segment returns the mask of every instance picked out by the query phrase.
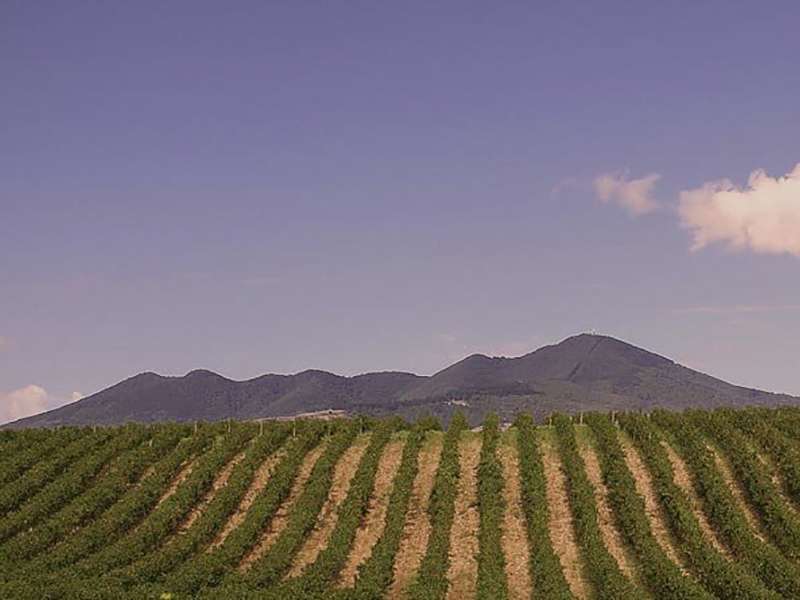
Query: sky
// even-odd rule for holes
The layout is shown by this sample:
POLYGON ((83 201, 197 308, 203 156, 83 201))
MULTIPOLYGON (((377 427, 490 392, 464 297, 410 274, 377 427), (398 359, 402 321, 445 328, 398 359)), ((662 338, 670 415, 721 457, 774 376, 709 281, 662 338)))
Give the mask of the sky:
POLYGON ((0 423, 77 399, 143 371, 180 375, 199 367, 236 379, 319 368, 347 375, 376 370, 403 370, 428 375, 473 352, 513 357, 588 329, 618 337, 735 383, 800 395, 800 5, 796 2, 329 2, 7 2, 0 10, 0 423))

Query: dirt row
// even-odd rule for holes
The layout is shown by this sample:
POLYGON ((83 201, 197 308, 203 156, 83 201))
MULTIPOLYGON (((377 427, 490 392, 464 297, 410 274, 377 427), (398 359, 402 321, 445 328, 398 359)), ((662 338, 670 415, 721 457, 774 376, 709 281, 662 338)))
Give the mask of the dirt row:
POLYGON ((226 486, 234 468, 246 457, 246 451, 242 451, 226 464, 224 468, 219 473, 213 482, 211 487, 204 495, 198 504, 191 510, 189 514, 180 525, 177 532, 179 536, 187 532, 203 513, 220 489, 226 486))
POLYGON ((233 530, 243 523, 249 510, 258 496, 266 486, 280 461, 285 457, 286 453, 285 446, 268 457, 256 471, 252 481, 235 512, 231 515, 229 519, 207 550, 209 552, 222 545, 233 530))
POLYGON ((314 528, 308 536, 295 557, 291 568, 286 577, 288 578, 300 576, 304 569, 315 561, 321 550, 327 546, 327 542, 336 525, 338 509, 346 497, 352 480, 369 442, 370 434, 362 434, 357 437, 353 444, 349 447, 338 461, 334 470, 332 484, 328 497, 323 506, 314 528))
POLYGON ((240 571, 247 571, 272 545, 286 528, 291 508, 301 493, 312 472, 314 466, 326 447, 327 439, 309 452, 304 458, 289 495, 279 508, 274 517, 265 529, 258 542, 245 556, 239 566, 240 571))
POLYGON ((670 559, 679 566, 684 574, 688 574, 688 570, 684 559, 679 553, 669 530, 663 510, 659 502, 650 474, 638 453, 625 435, 620 435, 620 441, 624 451, 627 465, 634 477, 638 494, 644 499, 646 511, 654 537, 658 543, 670 559))
POLYGON ((581 443, 580 448, 581 455, 585 465, 587 476, 594 489, 594 496, 597 508, 598 523, 605 545, 618 564, 623 574, 633 581, 637 581, 637 575, 634 568, 632 559, 628 556, 622 536, 615 524, 613 512, 608 500, 608 490, 602 478, 602 472, 596 452, 588 443, 581 443))
POLYGON ((498 448, 498 457, 503 467, 505 508, 502 538, 502 546, 506 560, 506 572, 508 583, 510 600, 526 600, 531 597, 532 588, 529 565, 530 553, 521 497, 518 453, 515 438, 505 443, 500 444, 498 448))
POLYGON ((480 518, 477 503, 477 470, 480 458, 481 442, 480 434, 468 432, 463 434, 459 444, 459 459, 460 473, 456 498, 454 519, 450 536, 449 570, 447 576, 449 584, 446 599, 453 600, 475 597, 477 578, 478 531, 480 518))
POLYGON ((418 473, 413 485, 407 516, 394 566, 394 578, 388 593, 388 598, 397 598, 408 585, 417 571, 427 546, 431 528, 427 510, 441 456, 443 438, 440 432, 431 432, 420 450, 418 458, 418 473))
POLYGON ((685 493, 689 500, 694 515, 697 519, 705 538, 712 543, 715 548, 727 558, 731 558, 730 552, 722 543, 719 537, 709 521, 703 509, 702 502, 695 489, 686 464, 670 445, 664 442, 662 444, 668 454, 673 470, 675 484, 685 493))
POLYGON ((381 457, 376 475, 374 490, 370 499, 366 515, 356 535, 351 552, 339 578, 338 585, 342 587, 350 587, 354 585, 358 568, 370 555, 373 548, 383 532, 388 505, 393 483, 401 462, 405 441, 404 437, 389 441, 381 457))
POLYGON ((755 511, 746 499, 745 494, 732 469, 727 459, 715 448, 709 448, 713 451, 716 465, 731 492, 738 507, 744 515, 754 534, 762 541, 766 541, 767 538, 759 519, 755 511))
POLYGON ((199 457, 195 456, 184 462, 179 471, 173 479, 168 487, 160 497, 155 507, 161 506, 160 505, 176 493, 181 484, 190 476, 199 457))
POLYGON ((566 477, 562 469, 558 452, 553 441, 546 436, 541 436, 542 458, 546 483, 546 492, 550 518, 549 529, 551 541, 555 552, 559 557, 566 580, 574 596, 581 600, 589 598, 589 591, 584 574, 574 530, 567 491, 567 484, 566 477))
POLYGON ((758 453, 757 458, 764 467, 770 478, 779 496, 783 501, 788 510, 795 514, 800 514, 796 502, 792 499, 787 491, 786 483, 779 470, 777 465, 771 456, 766 454, 758 453))

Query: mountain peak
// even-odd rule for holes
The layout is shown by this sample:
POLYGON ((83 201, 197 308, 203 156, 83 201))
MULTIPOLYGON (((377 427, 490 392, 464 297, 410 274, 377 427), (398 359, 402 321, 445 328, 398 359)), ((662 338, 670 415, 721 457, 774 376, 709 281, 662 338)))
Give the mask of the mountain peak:
POLYGON ((128 378, 128 380, 135 380, 137 379, 142 380, 163 379, 164 377, 156 372, 150 371, 146 371, 128 378))
POLYGON ((167 378, 157 373, 150 371, 146 371, 132 376, 121 381, 113 387, 117 387, 121 386, 125 387, 135 387, 156 385, 166 380, 167 378))
POLYGON ((477 363, 485 361, 490 361, 494 359, 488 355, 481 353, 474 353, 469 355, 460 361, 460 363, 477 363))
POLYGON ((556 346, 562 346, 581 345, 590 346, 605 342, 609 342, 626 345, 631 345, 619 339, 611 336, 592 333, 580 333, 566 338, 553 345, 556 346))
POLYGON ((183 377, 186 379, 228 379, 210 370, 204 369, 195 369, 189 372, 183 377))

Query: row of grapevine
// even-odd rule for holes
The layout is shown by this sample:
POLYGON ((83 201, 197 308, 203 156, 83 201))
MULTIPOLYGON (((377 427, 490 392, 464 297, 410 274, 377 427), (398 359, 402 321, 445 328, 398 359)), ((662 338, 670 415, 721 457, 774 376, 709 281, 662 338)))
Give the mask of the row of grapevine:
POLYGON ((540 447, 536 438, 534 422, 528 415, 520 415, 515 422, 518 431, 518 437, 521 491, 523 509, 526 521, 528 540, 531 551, 530 561, 533 589, 544 597, 556 600, 567 600, 573 598, 563 573, 559 559, 553 549, 549 534, 549 514, 546 490, 546 483, 540 447))
POLYGON ((63 540, 48 552, 33 559, 14 565, 15 568, 6 570, 8 576, 19 582, 24 582, 37 578, 41 572, 53 572, 68 567, 80 559, 93 553, 105 545, 112 544, 143 520, 155 505, 178 472, 185 463, 208 448, 213 441, 219 430, 218 426, 205 426, 197 433, 186 438, 169 454, 153 465, 153 473, 144 479, 141 484, 129 490, 115 504, 73 535, 63 540))
POLYGON ((444 439, 441 457, 428 509, 429 518, 432 526, 425 555, 422 560, 416 578, 409 588, 408 595, 413 600, 439 600, 443 598, 448 588, 447 573, 449 564, 450 532, 454 516, 456 491, 459 477, 459 451, 458 444, 462 432, 468 426, 462 415, 456 415, 452 420, 444 439))
POLYGON ((278 450, 290 432, 289 425, 282 423, 271 425, 254 441, 245 458, 234 469, 224 488, 217 493, 190 529, 181 535, 172 537, 160 549, 150 552, 137 561, 123 569, 119 576, 127 582, 154 582, 172 571, 187 559, 210 543, 239 504, 258 468, 264 460, 278 450))
POLYGON ((0 543, 22 531, 32 529, 40 520, 57 511, 91 484, 109 462, 116 458, 122 453, 129 452, 144 441, 147 432, 140 428, 134 428, 116 436, 79 459, 38 493, 31 498, 18 510, 6 516, 0 527, 0 543))
POLYGON ((0 458, 0 486, 4 486, 18 478, 26 471, 48 457, 56 450, 62 450, 75 440, 85 435, 85 430, 74 428, 65 428, 50 432, 43 431, 48 435, 43 435, 41 430, 25 430, 21 432, 15 432, 14 437, 9 440, 0 458))
POLYGON ((313 529, 331 487, 336 463, 352 443, 358 433, 358 428, 354 422, 342 427, 342 428, 329 442, 325 451, 315 465, 308 483, 292 509, 289 518, 287 527, 262 557, 255 562, 243 577, 232 573, 226 578, 231 587, 243 583, 259 587, 266 587, 278 583, 290 568, 294 557, 299 550, 309 532, 313 529))
POLYGON ((0 564, 18 563, 31 558, 74 532, 100 514, 118 500, 158 457, 172 450, 180 440, 181 428, 176 426, 167 426, 158 428, 148 442, 142 444, 132 452, 123 455, 111 467, 107 476, 102 478, 41 524, 24 532, 0 547, 0 564))
POLYGON ((599 526, 593 488, 585 472, 585 466, 579 452, 572 422, 567 416, 559 415, 553 418, 564 471, 566 475, 569 498, 573 516, 573 521, 583 563, 586 567, 587 574, 598 599, 633 599, 638 597, 638 592, 632 584, 621 572, 615 560, 605 546, 599 526))
POLYGON ((653 422, 671 434, 671 438, 691 471, 695 489, 703 501, 703 507, 711 524, 739 562, 760 579, 769 588, 786 597, 800 597, 800 571, 796 565, 787 559, 773 546, 762 541, 755 535, 716 465, 715 457, 699 430, 684 416, 657 410, 652 416, 653 422))
POLYGON ((30 559, 12 562, 0 571, 0 575, 5 583, 2 595, 9 598, 42 597, 30 591, 46 587, 54 598, 76 598, 90 589, 99 598, 120 596, 122 590, 115 589, 113 593, 103 594, 104 590, 114 589, 111 579, 102 578, 102 583, 95 577, 87 584, 87 578, 75 572, 70 565, 122 537, 140 522, 151 510, 182 466, 195 456, 203 453, 224 430, 221 425, 203 425, 192 435, 189 429, 181 426, 173 426, 186 436, 173 450, 148 468, 149 475, 125 492, 119 500, 96 518, 57 543, 46 553, 42 553, 30 559))
POLYGON ((311 449, 318 444, 323 434, 323 429, 316 423, 311 423, 306 427, 302 427, 299 433, 289 441, 284 457, 278 464, 270 478, 268 486, 264 488, 254 501, 243 522, 217 547, 188 561, 165 578, 165 582, 162 587, 169 593, 178 591, 193 595, 203 588, 215 587, 220 583, 224 575, 238 566, 245 555, 257 542, 266 524, 270 522, 287 496, 297 476, 301 463, 311 449))
POLYGON ((770 424, 770 411, 765 409, 749 409, 730 413, 731 417, 739 428, 754 439, 765 451, 769 455, 779 472, 786 491, 796 505, 800 505, 800 446, 784 432, 770 424))
POLYGON ((677 565, 669 559, 654 537, 646 513, 643 499, 637 493, 634 479, 627 467, 623 450, 619 442, 617 430, 608 417, 597 414, 587 415, 587 420, 597 443, 604 480, 609 491, 609 500, 622 533, 637 559, 644 580, 655 598, 680 600, 691 599, 709 599, 713 597, 693 580, 682 573, 677 565))
POLYGON ((60 451, 50 454, 49 458, 45 458, 17 479, 4 485, 0 491, 0 514, 8 514, 20 507, 23 503, 59 477, 63 477, 71 464, 83 457, 95 447, 106 442, 113 437, 114 431, 103 429, 97 432, 84 435, 79 437, 60 451))
POLYGON ((271 590, 266 597, 291 599, 320 598, 326 595, 329 588, 346 561, 358 528, 363 517, 366 513, 381 455, 393 432, 395 423, 388 421, 377 426, 371 436, 369 445, 361 459, 357 470, 350 484, 346 498, 338 509, 336 525, 324 548, 313 563, 305 570, 301 576, 271 590))
POLYGON ((620 416, 620 422, 633 440, 649 471, 668 522, 674 535, 699 581, 718 598, 725 599, 778 599, 779 595, 766 589, 759 580, 739 564, 727 560, 705 537, 693 512, 688 498, 675 482, 671 462, 662 444, 662 437, 656 428, 645 418, 637 415, 620 416))
POLYGON ((137 527, 114 543, 106 546, 100 551, 76 563, 70 570, 85 576, 91 576, 96 573, 106 573, 116 568, 130 564, 152 550, 157 549, 160 543, 172 533, 212 484, 218 471, 224 467, 252 438, 257 430, 251 426, 241 425, 233 429, 232 433, 218 439, 210 451, 204 454, 187 478, 175 493, 162 503, 137 527))
POLYGON ((411 579, 402 595, 409 600, 449 599, 465 590, 481 599, 510 597, 503 532, 508 473, 518 478, 532 598, 568 599, 585 594, 592 599, 675 598, 726 600, 800 598, 800 545, 793 541, 800 518, 780 485, 793 497, 800 466, 800 436, 794 437, 794 419, 800 426, 800 410, 756 410, 618 415, 614 421, 601 414, 585 415, 586 427, 556 414, 547 428, 536 427, 529 416, 518 417, 510 434, 501 433, 497 417, 487 417, 479 440, 460 415, 453 419, 441 445, 441 457, 420 481, 433 481, 424 536, 415 536, 424 553, 418 568, 395 560, 410 522, 409 505, 420 469, 420 452, 432 423, 423 421, 410 428, 401 421, 342 420, 289 423, 137 426, 0 435, 0 448, 16 448, 22 459, 0 457, 0 463, 18 476, 0 489, 0 501, 15 508, 0 514, 0 597, 85 599, 118 598, 238 598, 362 600, 382 598, 411 579), (574 535, 566 561, 556 554, 561 523, 550 505, 555 464, 561 468, 557 485, 574 535), (723 454, 770 539, 761 539, 746 517, 716 461, 723 454), (497 451, 500 443, 516 443, 519 470, 504 472, 497 451), (476 540, 476 562, 461 570, 471 578, 468 586, 453 569, 456 558, 472 552, 476 540), (664 521, 680 556, 680 564, 670 557, 657 528, 664 521), (470 503, 474 488, 478 496, 457 530, 452 524, 466 497, 470 503), (42 452, 51 436, 62 441, 62 454, 42 452), (582 565, 579 584, 570 575, 574 559, 582 565), (781 481, 773 480, 764 456, 776 465, 781 481), (659 517, 651 515, 643 500, 658 502, 659 517), (468 544, 450 546, 466 531, 468 544), (694 489, 690 496, 683 487, 687 474, 694 489), (775 423, 777 413, 787 414, 786 424, 775 423), (672 449, 683 459, 673 469, 672 449), (594 488, 599 467, 604 485, 594 488), (32 484, 27 492, 18 481, 32 484))
POLYGON ((733 426, 724 412, 704 413, 691 411, 688 417, 703 428, 725 454, 748 499, 757 511, 764 528, 775 545, 788 557, 793 560, 800 560, 800 516, 793 512, 783 499, 747 436, 733 426))
POLYGON ((774 409, 766 409, 766 420, 773 427, 781 431, 794 440, 800 440, 800 407, 787 406, 774 409))
POLYGON ((497 447, 499 440, 499 418, 493 414, 485 419, 483 429, 483 440, 478 468, 478 506, 480 518, 478 537, 479 545, 477 583, 477 598, 485 600, 501 600, 508 597, 508 583, 506 577, 504 556, 501 542, 503 518, 505 507, 503 495, 503 470, 497 456, 497 447))
POLYGON ((382 536, 373 548, 370 557, 359 567, 354 588, 347 590, 339 590, 336 596, 342 600, 366 600, 383 597, 391 582, 395 557, 398 550, 411 495, 413 483, 418 471, 418 458, 425 434, 426 428, 424 424, 417 424, 406 440, 400 465, 394 481, 386 513, 386 521, 382 536))

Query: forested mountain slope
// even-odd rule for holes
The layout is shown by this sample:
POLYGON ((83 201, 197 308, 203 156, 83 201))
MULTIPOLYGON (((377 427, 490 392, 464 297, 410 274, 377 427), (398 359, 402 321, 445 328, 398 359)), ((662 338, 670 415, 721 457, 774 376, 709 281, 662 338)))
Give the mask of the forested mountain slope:
POLYGON ((571 413, 589 410, 637 410, 655 407, 672 408, 790 404, 800 402, 799 398, 736 386, 680 365, 668 359, 610 337, 583 334, 514 359, 473 355, 429 377, 399 372, 384 372, 345 377, 313 369, 293 375, 270 374, 245 381, 234 381, 208 371, 198 370, 181 377, 168 377, 146 372, 67 406, 13 423, 12 427, 141 422, 270 418, 331 409, 371 415, 397 414, 409 418, 428 413, 448 420, 457 406, 472 424, 479 423, 488 412, 495 412, 508 421, 519 411, 529 412, 540 418, 554 411, 571 413))

